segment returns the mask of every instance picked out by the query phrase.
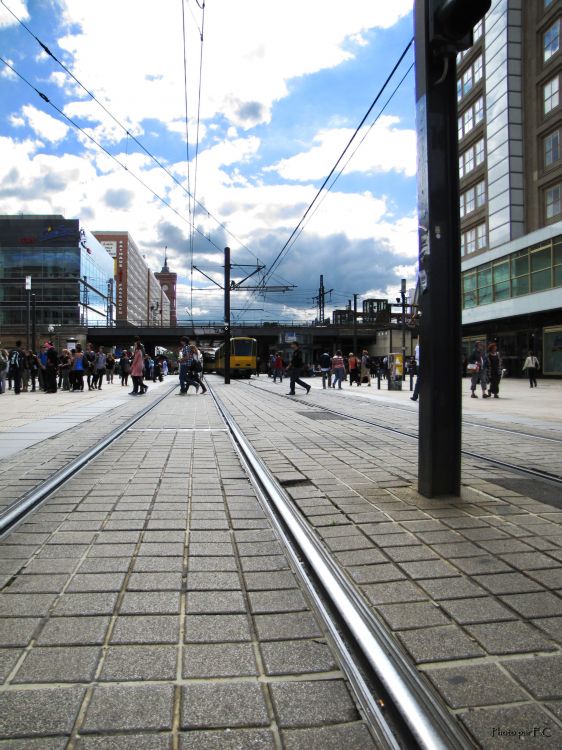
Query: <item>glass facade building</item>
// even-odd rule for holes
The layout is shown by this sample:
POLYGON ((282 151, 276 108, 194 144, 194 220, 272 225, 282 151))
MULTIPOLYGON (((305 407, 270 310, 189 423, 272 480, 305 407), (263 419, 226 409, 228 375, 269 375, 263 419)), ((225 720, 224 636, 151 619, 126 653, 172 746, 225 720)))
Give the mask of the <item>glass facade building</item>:
POLYGON ((68 220, 61 216, 0 216, 0 326, 8 330, 25 327, 27 319, 27 296, 25 288, 26 277, 31 276, 31 291, 35 301, 35 318, 37 325, 89 326, 97 322, 112 320, 114 307, 114 261, 92 234, 80 227, 79 220, 68 220))

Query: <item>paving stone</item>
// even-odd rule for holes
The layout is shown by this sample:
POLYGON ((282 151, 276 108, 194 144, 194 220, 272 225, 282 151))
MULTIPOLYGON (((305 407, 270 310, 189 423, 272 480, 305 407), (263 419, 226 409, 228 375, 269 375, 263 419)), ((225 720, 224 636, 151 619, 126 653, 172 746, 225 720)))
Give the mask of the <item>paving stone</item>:
POLYGON ((97 645, 103 643, 110 619, 109 617, 91 617, 87 616, 77 617, 71 616, 67 617, 54 617, 47 621, 38 638, 38 645, 97 645))
POLYGON ((240 579, 236 572, 190 572, 188 574, 186 587, 188 591, 240 590, 240 579))
POLYGON ((118 616, 111 637, 111 643, 133 644, 138 643, 177 643, 179 638, 179 622, 177 616, 118 616))
POLYGON ((14 647, 27 645, 38 626, 41 622, 41 618, 0 618, 0 647, 14 647))
POLYGON ((419 544, 419 540, 412 534, 408 533, 396 533, 392 534, 371 534, 370 538, 374 544, 385 549, 394 547, 409 546, 416 546, 419 544))
POLYGON ((116 558, 86 558, 81 564, 79 568, 79 573, 112 573, 125 572, 129 569, 130 561, 127 557, 118 557, 116 558))
POLYGON ((388 558, 380 551, 373 548, 370 549, 354 550, 336 553, 337 560, 344 566, 363 565, 375 564, 388 562, 388 558))
POLYGON ((524 593, 543 590, 539 584, 529 578, 518 572, 511 572, 509 573, 498 573, 498 574, 474 576, 474 581, 483 586, 493 593, 496 594, 524 593))
POLYGON ((257 615, 254 618, 255 625, 260 641, 275 640, 285 640, 306 638, 321 637, 322 634, 314 617, 311 612, 298 612, 292 613, 257 615))
POLYGON ((67 688, 58 688, 34 690, 11 690, 0 694, 0 735, 4 738, 22 736, 26 737, 56 735, 69 735, 71 731, 84 696, 85 690, 74 686, 67 688))
POLYGON ((458 714, 464 725, 468 728, 482 750, 495 750, 500 747, 509 750, 515 746, 523 745, 539 750, 551 750, 556 747, 562 746, 562 731, 549 716, 535 704, 523 704, 515 707, 482 709, 464 712, 458 714))
POLYGON ((475 584, 469 579, 465 577, 452 578, 420 580, 416 583, 423 588, 430 596, 434 600, 439 601, 445 599, 465 598, 483 596, 487 596, 487 592, 475 584))
POLYGON ((172 735, 165 733, 151 733, 138 734, 117 735, 113 734, 98 736, 81 736, 76 745, 77 750, 171 750, 172 746, 172 735))
POLYGON ((437 627, 432 627, 406 631, 397 634, 404 645, 417 663, 426 662, 435 662, 484 656, 484 651, 456 625, 446 625, 437 627))
POLYGON ((458 575, 458 571, 446 562, 441 560, 430 561, 403 562, 398 565, 411 577, 415 579, 438 578, 444 578, 449 576, 453 577, 458 575))
POLYGON ((19 669, 13 681, 15 683, 41 683, 88 682, 93 679, 101 650, 97 647, 64 647, 36 647, 29 652, 19 669))
POLYGON ((554 594, 549 592, 542 592, 540 593, 530 593, 514 595, 507 595, 500 597, 503 601, 522 615, 527 618, 536 617, 545 617, 549 616, 562 615, 562 599, 554 594))
POLYGON ((415 602, 411 603, 387 604, 378 606, 377 609, 388 623, 393 630, 400 630, 414 628, 419 628, 440 625, 451 624, 449 620, 439 608, 428 602, 415 602))
POLYGON ((241 592, 237 591, 219 591, 211 592, 213 593, 196 591, 195 592, 189 591, 187 595, 186 611, 190 614, 219 614, 226 613, 233 614, 246 612, 246 603, 241 592))
POLYGON ((283 612, 290 612, 308 610, 307 602, 299 589, 291 589, 289 590, 249 592, 248 596, 252 613, 283 612))
POLYGON ((111 646, 106 653, 100 677, 101 681, 155 680, 161 681, 166 680, 174 680, 176 676, 176 665, 178 652, 176 647, 159 645, 151 646, 140 646, 111 646))
POLYGON ((354 535, 350 536, 335 537, 324 539, 324 543, 332 552, 365 549, 372 547, 372 542, 364 536, 359 536, 354 535))
POLYGON ((554 641, 562 642, 562 615, 557 617, 552 617, 533 619, 531 622, 549 635, 554 641))
POLYGON ((310 750, 316 748, 323 750, 362 750, 375 750, 377 746, 364 723, 348 725, 288 730, 282 732, 285 750, 310 750))
POLYGON ((42 737, 39 739, 33 739, 28 737, 23 739, 0 740, 0 750, 65 750, 68 743, 68 737, 42 737))
POLYGON ((538 630, 523 622, 518 621, 514 622, 501 622, 489 624, 479 624, 466 626, 469 633, 475 637, 490 654, 510 654, 539 651, 549 651, 556 650, 556 646, 541 634, 538 630))
POLYGON ((454 557, 469 557, 482 555, 482 549, 471 542, 461 542, 441 544, 436 544, 432 545, 433 550, 443 557, 447 559, 454 557))
POLYGON ((460 665, 452 667, 433 669, 425 672, 441 694, 452 708, 483 706, 522 701, 526 699, 524 692, 495 664, 484 664, 486 665, 464 666, 460 665))
POLYGON ((123 597, 120 608, 120 614, 177 614, 180 610, 180 593, 171 591, 129 592, 128 590, 123 597))
POLYGON ((315 640, 308 640, 294 641, 267 642, 260 645, 263 660, 267 675, 299 674, 321 672, 329 672, 338 668, 330 649, 326 643, 315 640))
MULTIPOLYGON (((234 549, 231 542, 223 543, 208 543, 189 543, 189 554, 194 557, 201 556, 207 557, 214 556, 234 556, 234 549)), ((259 553, 263 555, 268 553, 259 553)))
POLYGON ((505 554, 501 555, 502 560, 503 560, 513 567, 525 571, 551 568, 555 564, 552 558, 534 550, 528 553, 505 554))
POLYGON ((321 726, 329 724, 337 724, 356 720, 358 716, 357 711, 343 680, 323 680, 321 681, 287 682, 278 682, 270 684, 270 690, 279 726, 283 728, 291 728, 321 726))
POLYGON ((14 594, 4 593, 0 599, 0 618, 17 617, 34 617, 46 615, 50 607, 56 598, 56 594, 14 594))
POLYGON ((505 666, 508 670, 534 697, 540 700, 562 699, 562 661, 559 655, 555 656, 539 656, 505 662, 505 666))
POLYGON ((233 683, 211 683, 185 685, 182 690, 181 728, 200 728, 268 726, 270 722, 262 690, 258 684, 246 683, 237 684, 233 683))
POLYGON ((276 746, 272 735, 268 730, 252 729, 236 729, 232 730, 229 728, 224 730, 207 731, 195 730, 180 734, 180 750, 243 750, 247 748, 253 750, 273 750, 276 746))
POLYGON ((348 571, 354 580, 359 584, 366 583, 378 583, 403 579, 407 576, 395 565, 388 563, 382 563, 377 565, 368 565, 353 567, 348 571))
POLYGON ((67 591, 73 592, 120 591, 125 578, 125 573, 115 573, 81 574, 79 573, 73 578, 68 587, 67 591))
POLYGON ((22 649, 11 648, 9 649, 0 649, 0 682, 4 682, 17 662, 22 653, 22 649))
POLYGON ((558 567, 547 570, 529 570, 527 574, 547 589, 562 589, 562 570, 558 567))
POLYGON ((102 593, 88 593, 64 594, 60 597, 55 606, 52 613, 53 617, 59 616, 78 615, 89 615, 93 616, 113 613, 118 596, 118 592, 106 592, 102 593))
POLYGON ((501 539, 497 540, 480 540, 479 545, 492 554, 500 554, 526 552, 532 552, 531 548, 522 541, 515 539, 501 539))
POLYGON ((162 730, 171 729, 174 685, 136 685, 96 686, 94 690, 81 731, 86 732, 118 731, 123 730, 162 730))
POLYGON ((245 573, 244 578, 247 591, 260 591, 273 589, 278 591, 297 588, 298 584, 294 574, 289 570, 285 571, 276 571, 264 573, 260 572, 254 573, 245 573))
MULTIPOLYGON (((95 543, 90 549, 88 553, 88 557, 93 558, 111 558, 122 557, 130 560, 131 556, 134 554, 136 545, 132 544, 99 544, 95 543)), ((83 553, 79 555, 81 557, 83 553)))
POLYGON ((183 557, 153 557, 143 556, 135 559, 133 569, 135 573, 171 572, 181 572, 183 569, 183 557))
POLYGON ((492 597, 483 597, 479 598, 470 598, 458 600, 442 600, 440 603, 441 607, 459 624, 464 624, 490 622, 496 622, 516 619, 516 616, 505 607, 492 597))
POLYGON ((224 643, 220 644, 193 644, 185 646, 183 652, 183 678, 255 676, 257 672, 253 646, 249 643, 224 643))
POLYGON ((424 560, 437 560, 438 556, 431 548, 424 545, 409 545, 411 546, 403 547, 389 548, 385 550, 385 554, 394 561, 398 563, 402 562, 424 560))
POLYGON ((182 587, 182 576, 181 572, 156 572, 152 571, 147 573, 142 573, 136 572, 131 574, 127 583, 127 591, 162 591, 166 590, 173 591, 179 591, 182 587))
POLYGON ((191 643, 243 642, 251 640, 251 636, 247 615, 186 615, 185 622, 185 643, 191 643))
POLYGON ((362 588, 369 601, 373 604, 381 604, 401 602, 419 601, 427 599, 426 595, 415 583, 405 580, 392 582, 364 585, 362 588))
POLYGON ((55 575, 57 574, 41 575, 27 574, 25 575, 20 575, 7 587, 3 589, 3 594, 24 593, 57 593, 62 589, 69 577, 69 574, 55 575))
POLYGON ((504 562, 490 555, 483 555, 485 556, 475 557, 451 558, 449 561, 467 575, 474 575, 490 573, 506 573, 513 572, 512 568, 504 562))
POLYGON ((188 569, 189 573, 200 572, 237 572, 236 558, 230 557, 222 556, 224 557, 188 557, 188 569))

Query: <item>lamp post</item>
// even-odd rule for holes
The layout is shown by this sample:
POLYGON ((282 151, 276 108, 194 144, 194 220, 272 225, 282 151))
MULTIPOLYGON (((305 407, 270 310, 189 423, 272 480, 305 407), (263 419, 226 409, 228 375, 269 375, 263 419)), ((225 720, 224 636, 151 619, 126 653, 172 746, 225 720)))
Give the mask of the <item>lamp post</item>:
POLYGON ((402 380, 405 381, 406 377, 406 361, 405 363, 406 355, 406 315, 405 311, 406 305, 406 279, 401 279, 401 299, 402 315, 401 319, 402 339, 402 380))
POLYGON ((26 303, 26 308, 27 312, 26 321, 26 343, 27 349, 30 349, 31 343, 31 283, 32 277, 29 275, 25 277, 26 303))

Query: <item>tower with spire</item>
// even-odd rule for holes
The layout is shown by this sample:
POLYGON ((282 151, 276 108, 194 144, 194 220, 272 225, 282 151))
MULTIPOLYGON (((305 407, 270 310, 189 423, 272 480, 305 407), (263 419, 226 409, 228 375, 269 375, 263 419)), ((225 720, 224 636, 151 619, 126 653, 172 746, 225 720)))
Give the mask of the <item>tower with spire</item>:
POLYGON ((168 266, 167 251, 167 245, 165 251, 164 263, 160 272, 155 273, 155 276, 158 280, 164 293, 165 293, 170 302, 170 323, 173 327, 177 325, 177 312, 176 305, 177 283, 177 274, 170 271, 168 266))

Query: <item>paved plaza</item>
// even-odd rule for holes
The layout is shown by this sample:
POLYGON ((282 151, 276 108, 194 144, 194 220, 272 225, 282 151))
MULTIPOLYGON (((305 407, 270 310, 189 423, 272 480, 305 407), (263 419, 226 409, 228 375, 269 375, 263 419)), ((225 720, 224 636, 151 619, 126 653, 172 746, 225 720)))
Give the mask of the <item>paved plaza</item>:
MULTIPOLYGON (((0 747, 18 750, 224 748, 360 750, 377 747, 327 634, 243 468, 211 395, 179 397, 172 393, 64 486, 0 544, 0 747)), ((519 475, 470 457, 464 461, 462 497, 428 500, 416 492, 417 447, 414 441, 334 413, 330 409, 415 432, 418 408, 408 395, 365 387, 325 392, 316 378, 310 396, 279 398, 289 390, 265 377, 228 386, 212 375, 208 381, 322 544, 478 748, 519 747, 516 732, 534 749, 562 746, 562 511, 519 475)), ((2 504, 15 499, 173 385, 171 376, 141 399, 128 398, 116 383, 100 393, 1 396, 0 467, 2 504)), ((504 381, 499 401, 464 401, 467 437, 476 451, 507 456, 556 473, 562 456, 562 383, 541 381, 532 392, 523 381, 504 381)))

